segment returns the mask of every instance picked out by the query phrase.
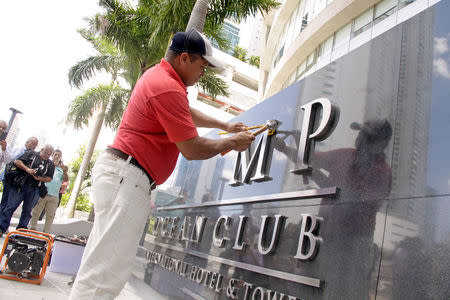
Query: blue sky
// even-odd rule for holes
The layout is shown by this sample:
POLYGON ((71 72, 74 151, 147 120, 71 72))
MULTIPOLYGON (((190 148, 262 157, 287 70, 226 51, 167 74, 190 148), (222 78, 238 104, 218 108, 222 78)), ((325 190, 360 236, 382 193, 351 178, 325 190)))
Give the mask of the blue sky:
POLYGON ((431 109, 431 117, 429 139, 429 147, 428 180, 427 184, 436 189, 450 191, 450 161, 449 157, 450 141, 449 133, 450 123, 450 107, 449 103, 450 89, 450 21, 448 18, 448 12, 450 9, 450 4, 447 0, 438 4, 434 10, 435 16, 434 49, 431 109))

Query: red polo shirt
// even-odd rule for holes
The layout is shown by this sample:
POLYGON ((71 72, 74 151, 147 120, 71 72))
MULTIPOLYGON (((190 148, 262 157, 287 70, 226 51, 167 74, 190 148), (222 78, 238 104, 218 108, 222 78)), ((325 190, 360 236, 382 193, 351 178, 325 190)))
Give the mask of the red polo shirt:
POLYGON ((175 166, 179 153, 176 142, 187 140, 196 137, 198 134, 190 113, 186 87, 171 65, 163 58, 159 64, 146 71, 138 81, 134 89, 115 138, 112 147, 120 150, 134 157, 147 171, 158 185, 163 183, 171 174, 175 166))

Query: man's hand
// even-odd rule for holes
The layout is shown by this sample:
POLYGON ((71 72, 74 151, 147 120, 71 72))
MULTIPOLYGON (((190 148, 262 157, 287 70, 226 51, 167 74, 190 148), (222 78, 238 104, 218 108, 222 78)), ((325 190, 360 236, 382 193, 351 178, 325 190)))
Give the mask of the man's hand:
POLYGON ((227 127, 224 129, 228 132, 233 133, 241 132, 246 130, 247 126, 241 122, 238 122, 234 123, 227 123, 227 127))
POLYGON ((28 168, 28 166, 25 170, 26 172, 34 177, 34 176, 36 173, 38 171, 31 168, 28 168))
POLYGON ((6 140, 2 140, 1 142, 0 140, 0 143, 2 151, 6 151, 7 144, 6 140))
POLYGON ((246 131, 242 132, 240 132, 234 135, 232 138, 233 139, 235 144, 233 145, 232 150, 234 150, 240 152, 246 150, 250 145, 255 138, 250 132, 246 131))

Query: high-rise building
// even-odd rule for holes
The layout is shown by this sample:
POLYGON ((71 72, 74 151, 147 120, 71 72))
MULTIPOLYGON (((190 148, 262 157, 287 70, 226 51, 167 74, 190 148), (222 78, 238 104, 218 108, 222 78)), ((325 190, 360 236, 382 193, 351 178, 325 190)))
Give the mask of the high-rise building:
POLYGON ((428 7, 428 1, 411 0, 284 0, 279 8, 265 17, 265 33, 264 50, 261 56, 261 79, 259 85, 259 102, 264 100, 288 86, 336 60, 351 51, 357 48, 428 7))
POLYGON ((245 22, 243 26, 247 26, 249 30, 249 35, 247 40, 243 35, 241 39, 242 47, 246 48, 247 50, 248 57, 255 56, 261 56, 264 44, 264 17, 259 13, 253 17, 249 17, 245 22), (244 45, 242 40, 243 40, 249 41, 244 45))
MULTIPOLYGON (((240 38, 239 35, 240 30, 239 25, 235 23, 230 20, 226 19, 224 22, 222 29, 222 33, 225 39, 229 41, 230 45, 229 45, 228 49, 224 50, 224 52, 230 55, 233 55, 234 50, 236 46, 238 46, 240 38)), ((215 48, 219 49, 218 43, 214 40, 212 40, 212 44, 215 48)))

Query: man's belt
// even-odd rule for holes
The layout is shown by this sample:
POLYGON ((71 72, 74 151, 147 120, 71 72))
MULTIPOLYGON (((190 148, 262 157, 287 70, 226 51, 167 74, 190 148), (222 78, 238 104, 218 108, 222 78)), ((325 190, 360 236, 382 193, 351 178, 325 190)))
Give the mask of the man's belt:
MULTIPOLYGON (((156 186, 156 185, 153 179, 150 175, 139 163, 135 158, 131 157, 131 160, 130 158, 129 163, 137 167, 144 172, 144 173, 148 178, 150 182, 151 190, 153 190, 156 186)), ((108 152, 120 158, 120 159, 127 160, 129 159, 130 155, 129 155, 125 153, 120 150, 111 147, 107 147, 106 152, 108 152)))

